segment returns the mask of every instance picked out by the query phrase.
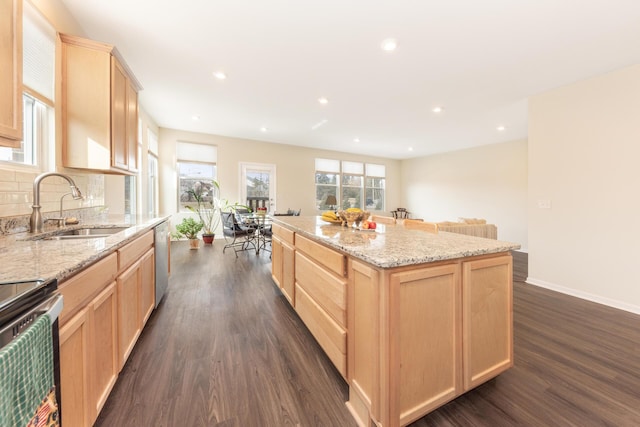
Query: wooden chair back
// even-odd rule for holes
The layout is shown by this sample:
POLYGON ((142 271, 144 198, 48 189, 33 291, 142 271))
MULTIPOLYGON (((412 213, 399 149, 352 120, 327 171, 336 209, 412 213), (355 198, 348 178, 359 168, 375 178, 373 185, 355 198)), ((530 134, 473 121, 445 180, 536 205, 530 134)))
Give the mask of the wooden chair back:
POLYGON ((431 222, 427 222, 422 220, 404 219, 404 227, 411 229, 416 229, 426 231, 432 233, 438 233, 438 224, 431 222))
POLYGON ((387 224, 396 224, 396 219, 392 217, 383 216, 375 215, 371 215, 370 220, 376 222, 376 223, 387 224))

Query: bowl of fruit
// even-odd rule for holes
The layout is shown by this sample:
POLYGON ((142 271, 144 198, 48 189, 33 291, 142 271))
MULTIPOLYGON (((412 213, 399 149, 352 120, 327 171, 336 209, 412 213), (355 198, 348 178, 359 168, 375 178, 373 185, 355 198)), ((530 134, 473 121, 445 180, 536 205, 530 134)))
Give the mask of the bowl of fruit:
POLYGON ((350 209, 342 210, 338 211, 338 216, 342 219, 343 223, 346 223, 348 227, 352 227, 354 223, 358 227, 362 221, 368 218, 370 214, 366 211, 364 211, 358 208, 348 208, 350 209))

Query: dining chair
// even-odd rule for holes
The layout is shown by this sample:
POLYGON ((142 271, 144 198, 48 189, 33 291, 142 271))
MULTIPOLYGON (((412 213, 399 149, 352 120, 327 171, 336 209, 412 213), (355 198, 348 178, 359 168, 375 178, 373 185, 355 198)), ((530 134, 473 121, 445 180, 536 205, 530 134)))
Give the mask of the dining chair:
POLYGON ((392 217, 383 216, 375 215, 370 215, 370 220, 377 223, 386 224, 396 224, 396 219, 392 217))
POLYGON ((232 212, 222 212, 223 233, 226 244, 223 249, 223 254, 227 248, 233 248, 236 256, 238 252, 248 250, 252 248, 257 252, 257 248, 254 241, 255 228, 249 227, 245 227, 238 222, 234 213, 232 212))
POLYGON ((421 220, 405 219, 403 223, 406 228, 411 229, 416 229, 426 231, 432 233, 438 233, 438 225, 432 222, 428 222, 421 220))

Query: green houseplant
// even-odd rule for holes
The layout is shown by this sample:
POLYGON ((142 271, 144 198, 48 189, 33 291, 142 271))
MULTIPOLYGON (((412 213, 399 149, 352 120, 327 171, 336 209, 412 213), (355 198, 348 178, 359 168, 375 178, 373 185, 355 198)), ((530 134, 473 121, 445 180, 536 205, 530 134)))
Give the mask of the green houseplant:
MULTIPOLYGON (((200 221, 203 225, 203 232, 202 236, 204 243, 210 245, 212 243, 215 237, 215 231, 218 227, 221 221, 220 208, 220 201, 214 194, 211 201, 206 200, 201 194, 193 190, 189 190, 188 192, 196 201, 196 206, 187 205, 186 208, 197 214, 200 221)), ((213 179, 213 185, 217 192, 219 189, 219 183, 213 179)))
POLYGON ((181 237, 183 236, 189 239, 191 249, 198 249, 199 247, 198 233, 203 229, 204 225, 201 221, 197 221, 191 217, 183 218, 182 222, 176 225, 176 230, 177 234, 181 237))

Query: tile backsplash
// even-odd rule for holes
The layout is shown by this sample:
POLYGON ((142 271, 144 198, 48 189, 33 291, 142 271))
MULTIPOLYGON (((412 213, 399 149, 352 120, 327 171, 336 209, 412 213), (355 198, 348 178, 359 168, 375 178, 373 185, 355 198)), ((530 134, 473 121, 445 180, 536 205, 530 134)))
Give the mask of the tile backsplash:
MULTIPOLYGON (((4 219, 5 225, 10 222, 7 217, 19 217, 31 214, 33 201, 33 183, 39 172, 29 172, 0 169, 0 219, 4 219)), ((65 173, 72 178, 84 196, 84 200, 73 200, 70 195, 63 199, 63 211, 77 210, 87 208, 103 207, 105 203, 104 184, 104 175, 100 174, 78 173, 65 173)), ((46 218, 46 212, 58 212, 60 208, 60 200, 65 194, 70 193, 69 183, 63 178, 55 176, 50 176, 41 181, 40 188, 40 199, 41 211, 46 218)), ((0 235, 3 231, 6 233, 6 229, 0 231, 0 235)))

